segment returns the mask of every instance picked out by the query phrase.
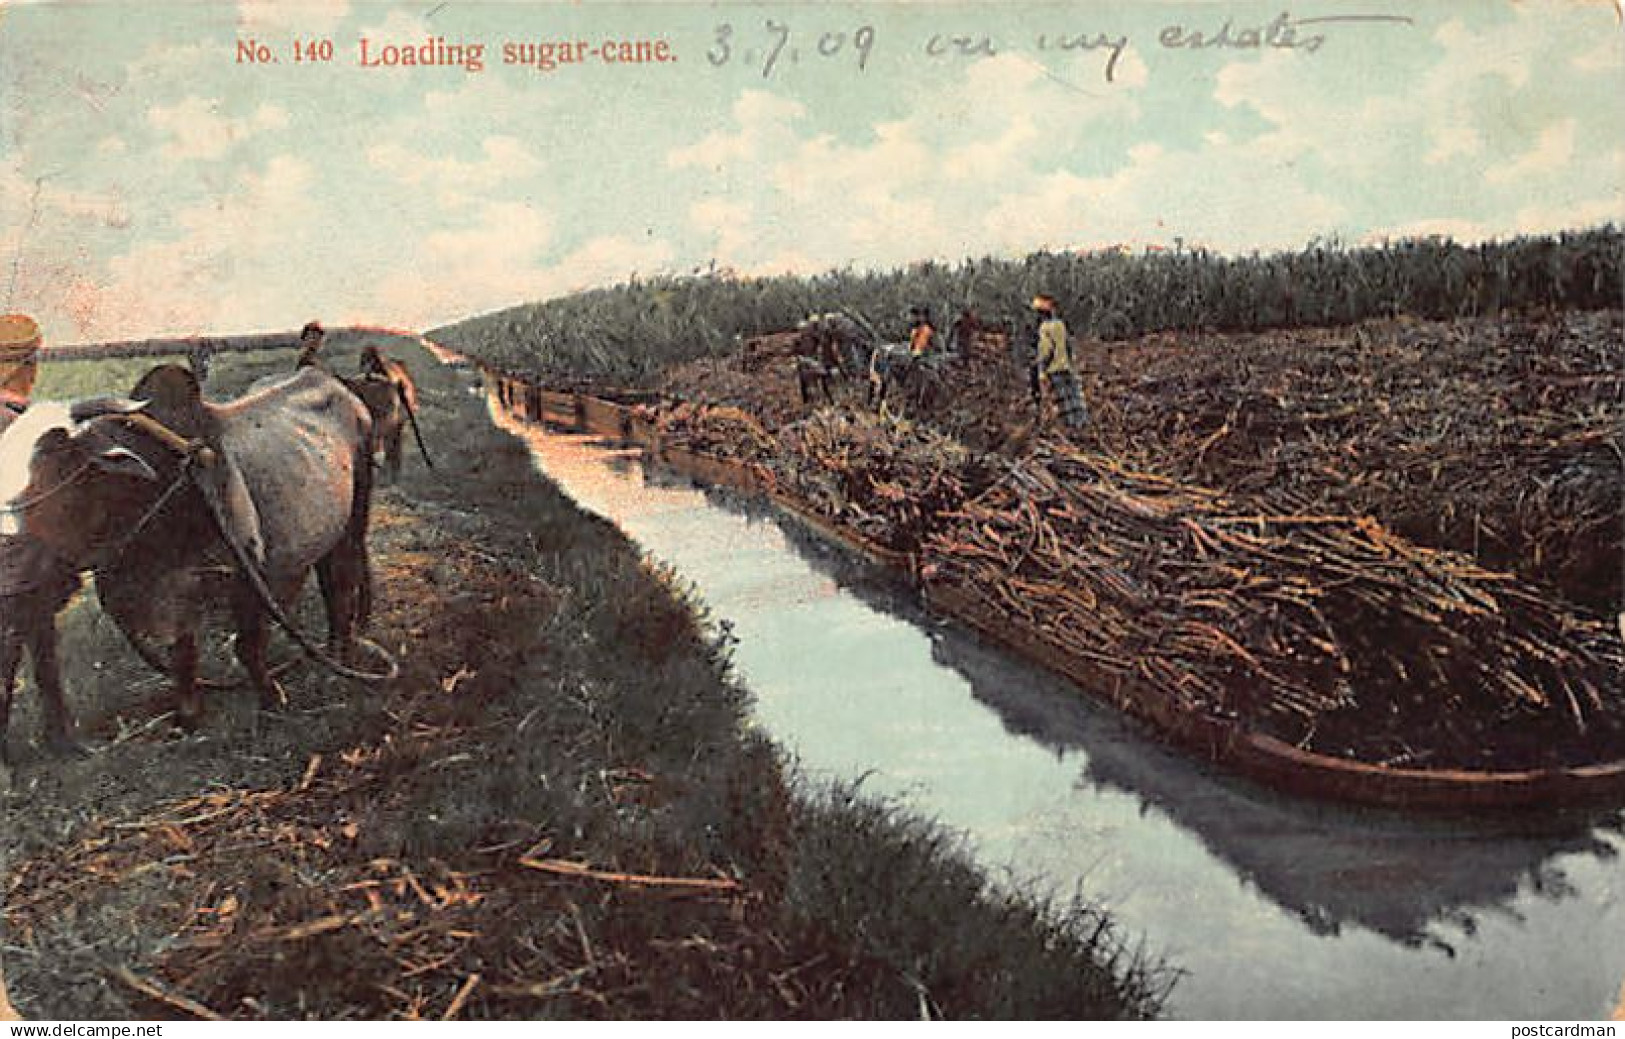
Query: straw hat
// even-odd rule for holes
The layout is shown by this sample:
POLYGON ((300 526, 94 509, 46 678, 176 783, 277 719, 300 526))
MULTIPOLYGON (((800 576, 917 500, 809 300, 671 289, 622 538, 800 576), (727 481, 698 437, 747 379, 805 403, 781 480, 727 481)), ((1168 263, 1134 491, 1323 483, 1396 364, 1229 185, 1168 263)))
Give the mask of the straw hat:
POLYGON ((21 314, 0 314, 0 362, 22 363, 33 358, 41 345, 41 334, 37 322, 29 316, 21 314))

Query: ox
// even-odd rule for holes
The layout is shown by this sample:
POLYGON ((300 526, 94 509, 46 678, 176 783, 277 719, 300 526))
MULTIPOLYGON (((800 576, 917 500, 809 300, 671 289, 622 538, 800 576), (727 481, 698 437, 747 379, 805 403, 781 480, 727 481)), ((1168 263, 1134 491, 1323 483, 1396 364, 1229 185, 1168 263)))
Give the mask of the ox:
POLYGON ((383 454, 391 483, 399 479, 403 434, 407 425, 411 424, 426 463, 433 467, 416 426, 418 398, 415 384, 404 362, 385 357, 375 345, 367 345, 362 352, 360 362, 361 377, 343 381, 365 404, 373 420, 372 455, 383 454))
POLYGON ((798 325, 796 338, 792 343, 798 386, 803 404, 811 406, 815 390, 821 390, 827 402, 834 404, 831 383, 834 378, 855 378, 864 370, 873 348, 871 335, 848 315, 839 312, 809 316, 798 325))
POLYGON ((329 647, 348 660, 370 616, 371 591, 365 538, 371 498, 370 416, 337 379, 317 369, 305 369, 223 405, 203 401, 195 375, 180 366, 159 366, 142 378, 129 401, 86 401, 71 408, 36 405, 0 437, 0 508, 20 529, 22 544, 50 552, 77 571, 93 571, 101 606, 134 643, 158 644, 165 651, 180 721, 194 725, 202 713, 197 680, 198 634, 206 609, 226 604, 237 626, 236 653, 267 709, 279 703, 282 694, 266 667, 269 616, 283 621, 313 567, 317 573, 327 612, 329 647))

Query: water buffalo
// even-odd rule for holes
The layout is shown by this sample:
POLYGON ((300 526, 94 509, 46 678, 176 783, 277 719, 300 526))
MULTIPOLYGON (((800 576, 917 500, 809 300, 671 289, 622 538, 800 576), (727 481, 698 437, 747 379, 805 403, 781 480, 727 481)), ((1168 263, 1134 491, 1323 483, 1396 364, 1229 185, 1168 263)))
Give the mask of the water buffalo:
POLYGON ((398 360, 385 357, 376 346, 369 345, 363 349, 360 362, 361 374, 359 378, 345 380, 346 385, 365 403, 373 421, 372 454, 383 454, 391 483, 399 479, 403 434, 408 423, 415 423, 418 401, 416 386, 405 364, 398 360))
POLYGON ((799 390, 804 404, 812 405, 814 390, 821 390, 826 400, 833 404, 831 381, 836 378, 855 378, 866 368, 872 347, 872 336, 850 317, 840 312, 809 316, 798 325, 796 338, 792 345, 799 390))
POLYGON ((370 417, 360 401, 330 374, 309 367, 223 405, 204 401, 192 372, 169 364, 151 370, 137 385, 130 401, 89 402, 72 409, 36 405, 0 437, 0 512, 19 522, 25 544, 38 545, 80 571, 93 571, 101 605, 132 641, 160 645, 165 652, 181 721, 193 724, 202 713, 197 681, 198 631, 206 611, 225 605, 237 625, 236 653, 267 708, 276 705, 281 695, 265 664, 269 615, 289 609, 314 566, 325 598, 330 648, 348 660, 371 611, 371 596, 365 536, 371 499, 370 417))

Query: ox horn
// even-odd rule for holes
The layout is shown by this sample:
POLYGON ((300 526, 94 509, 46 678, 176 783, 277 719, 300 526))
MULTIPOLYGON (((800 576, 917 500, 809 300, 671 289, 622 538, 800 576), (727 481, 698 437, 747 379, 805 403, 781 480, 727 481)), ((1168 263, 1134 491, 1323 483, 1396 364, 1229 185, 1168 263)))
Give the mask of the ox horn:
POLYGON ((104 396, 77 401, 70 404, 70 416, 73 422, 79 423, 107 415, 129 415, 139 412, 147 406, 147 402, 118 397, 108 397, 104 396))

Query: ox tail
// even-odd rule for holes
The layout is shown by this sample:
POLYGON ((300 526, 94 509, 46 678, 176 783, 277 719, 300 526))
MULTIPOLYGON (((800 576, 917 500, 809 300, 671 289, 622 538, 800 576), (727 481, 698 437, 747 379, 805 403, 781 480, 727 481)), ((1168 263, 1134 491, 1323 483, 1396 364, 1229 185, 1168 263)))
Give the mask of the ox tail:
POLYGON ((369 438, 363 438, 361 447, 357 449, 353 467, 354 477, 351 515, 345 538, 349 541, 356 569, 356 597, 353 633, 358 637, 370 624, 373 605, 373 587, 368 540, 374 473, 371 463, 372 455, 369 438))

